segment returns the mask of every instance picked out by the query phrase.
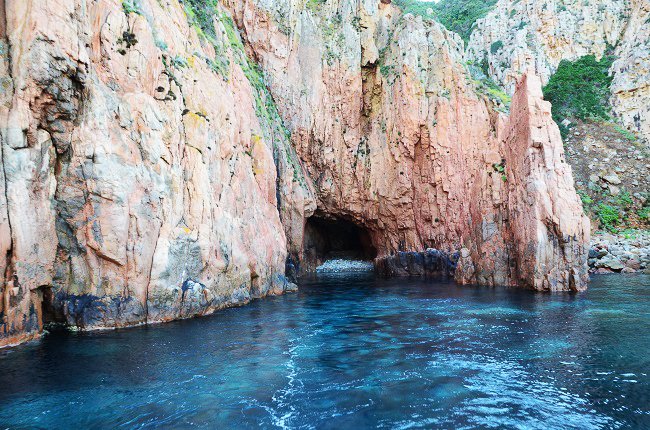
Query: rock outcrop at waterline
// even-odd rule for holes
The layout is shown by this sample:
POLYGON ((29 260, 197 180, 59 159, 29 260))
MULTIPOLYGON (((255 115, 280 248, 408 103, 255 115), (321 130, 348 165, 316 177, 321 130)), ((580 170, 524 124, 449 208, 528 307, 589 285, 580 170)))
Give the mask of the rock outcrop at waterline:
POLYGON ((291 286, 284 277, 286 241, 281 218, 290 226, 295 212, 302 218, 311 201, 309 191, 301 184, 302 172, 279 121, 271 113, 264 95, 247 77, 248 57, 234 48, 221 53, 228 61, 227 67, 216 69, 214 47, 201 43, 179 2, 140 1, 136 13, 126 10, 121 1, 11 0, 2 3, 0 116, 2 136, 0 267, 1 305, 0 344, 17 342, 40 332, 45 307, 59 319, 82 328, 111 327, 163 321, 208 313, 220 307, 261 296, 280 293, 291 286))
POLYGON ((537 290, 573 290, 583 288, 586 276, 583 260, 586 247, 589 243, 590 231, 589 223, 574 188, 571 169, 566 162, 559 129, 551 117, 551 104, 542 99, 541 81, 531 69, 519 82, 513 98, 510 120, 505 136, 506 161, 518 167, 508 171, 507 180, 513 184, 508 193, 508 207, 510 211, 509 228, 514 245, 513 259, 515 263, 516 283, 530 286, 537 290))
POLYGON ((368 231, 380 258, 433 247, 459 257, 456 279, 464 283, 519 285, 539 289, 584 289, 588 228, 562 156, 562 143, 533 77, 523 79, 510 119, 477 94, 463 65, 459 36, 401 12, 385 1, 367 0, 358 5, 347 1, 229 1, 192 17, 194 2, 120 1, 9 0, 0 3, 0 110, 2 157, 0 180, 0 261, 0 346, 38 336, 44 320, 57 320, 83 328, 117 327, 206 314, 218 308, 291 288, 284 275, 287 255, 297 264, 301 257, 305 220, 314 213, 347 220, 368 231), (231 12, 242 31, 244 44, 232 22, 231 12))

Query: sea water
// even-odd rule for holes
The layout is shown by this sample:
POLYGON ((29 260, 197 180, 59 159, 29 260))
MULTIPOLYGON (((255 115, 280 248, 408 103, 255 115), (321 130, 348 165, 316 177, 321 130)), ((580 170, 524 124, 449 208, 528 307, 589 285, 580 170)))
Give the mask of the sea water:
POLYGON ((586 293, 537 293, 515 289, 458 286, 453 283, 419 279, 379 279, 369 275, 321 276, 301 282, 299 292, 252 302, 246 306, 219 311, 212 316, 146 327, 89 333, 52 333, 35 342, 0 351, 0 428, 80 429, 85 428, 289 428, 293 429, 432 428, 592 429, 601 428, 650 428, 650 275, 612 275, 595 277, 586 293))

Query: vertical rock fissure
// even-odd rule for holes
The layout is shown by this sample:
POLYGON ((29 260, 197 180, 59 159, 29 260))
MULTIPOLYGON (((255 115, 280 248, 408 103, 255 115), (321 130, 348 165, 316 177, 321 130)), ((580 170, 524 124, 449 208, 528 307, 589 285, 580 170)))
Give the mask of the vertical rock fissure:
MULTIPOLYGON (((2 158, 3 190, 6 207, 7 224, 9 232, 9 247, 5 256, 5 262, 4 285, 2 285, 3 301, 2 311, 3 317, 2 323, 5 324, 5 330, 8 331, 8 318, 7 314, 10 304, 10 292, 8 286, 10 277, 13 277, 13 253, 14 245, 13 232, 9 207, 8 180, 6 166, 6 160, 5 147, 6 141, 5 134, 9 125, 7 122, 9 118, 2 118, 3 122, 2 127, 5 127, 4 133, 0 133, 0 157, 2 158)), ((13 82, 12 68, 11 47, 6 31, 7 27, 6 8, 5 2, 0 0, 0 41, 6 45, 7 78, 13 82)), ((11 85, 12 90, 14 85, 11 85)))
POLYGON ((152 255, 150 262, 150 266, 149 271, 147 284, 145 292, 145 302, 144 306, 145 316, 144 320, 145 324, 149 324, 149 297, 151 286, 151 280, 153 272, 154 263, 159 240, 160 240, 160 235, 161 225, 158 225, 158 230, 156 233, 156 239, 152 255))

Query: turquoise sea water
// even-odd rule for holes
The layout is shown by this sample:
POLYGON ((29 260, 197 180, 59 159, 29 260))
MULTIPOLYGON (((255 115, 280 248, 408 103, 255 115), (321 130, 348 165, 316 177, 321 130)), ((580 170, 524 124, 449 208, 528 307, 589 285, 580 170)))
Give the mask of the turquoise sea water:
POLYGON ((154 326, 92 333, 53 333, 36 342, 0 352, 0 428, 84 429, 89 428, 231 428, 359 429, 366 428, 498 428, 527 429, 650 428, 650 276, 596 276, 588 292, 580 294, 542 294, 503 288, 460 287, 450 282, 400 279, 385 280, 367 276, 332 276, 303 281, 299 293, 256 301, 244 307, 224 310, 212 316, 154 326))

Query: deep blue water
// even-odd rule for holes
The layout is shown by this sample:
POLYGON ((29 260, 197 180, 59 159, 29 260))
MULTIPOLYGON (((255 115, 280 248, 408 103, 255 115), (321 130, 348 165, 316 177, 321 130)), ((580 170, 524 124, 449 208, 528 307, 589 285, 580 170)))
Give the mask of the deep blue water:
POLYGON ((300 293, 256 301, 244 307, 224 310, 212 316, 154 326, 104 332, 51 334, 36 342, 0 352, 0 427, 62 429, 109 428, 355 428, 537 428, 541 429, 650 428, 650 276, 611 276, 594 277, 589 291, 581 294, 544 294, 501 288, 456 287, 453 283, 403 279, 383 280, 367 277, 332 277, 302 282, 300 293))

